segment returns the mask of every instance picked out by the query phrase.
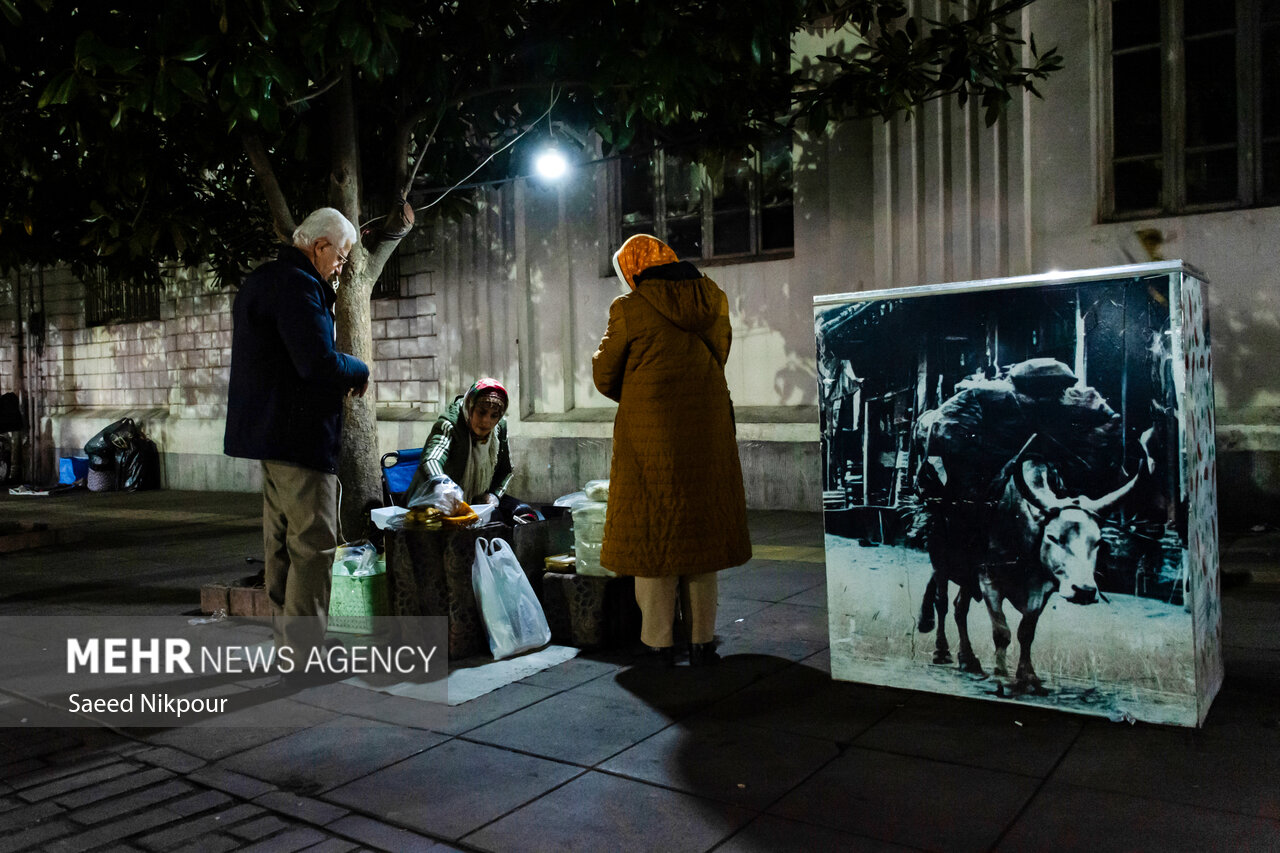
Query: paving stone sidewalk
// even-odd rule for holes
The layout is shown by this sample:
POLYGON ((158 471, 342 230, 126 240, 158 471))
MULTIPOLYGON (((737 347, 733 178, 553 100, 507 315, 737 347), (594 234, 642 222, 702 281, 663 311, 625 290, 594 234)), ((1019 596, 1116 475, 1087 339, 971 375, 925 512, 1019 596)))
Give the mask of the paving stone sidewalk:
MULTIPOLYGON (((818 513, 752 513, 756 559, 722 575, 719 632, 725 664, 712 669, 655 669, 624 653, 589 653, 452 708, 334 682, 272 700, 291 725, 113 730, 86 727, 32 729, 21 724, 21 705, 0 706, 0 851, 688 850, 1277 850, 1280 846, 1280 598, 1269 531, 1226 531, 1223 569, 1239 577, 1223 597, 1227 681, 1201 731, 1119 722, 831 680, 821 523, 818 513)), ((0 625, 6 617, 69 616, 98 627, 138 618, 188 619, 198 606, 200 584, 253 573, 245 558, 260 554, 260 499, 251 495, 158 492, 133 495, 80 493, 49 499, 0 497, 0 517, 76 530, 78 542, 0 556, 0 625)))

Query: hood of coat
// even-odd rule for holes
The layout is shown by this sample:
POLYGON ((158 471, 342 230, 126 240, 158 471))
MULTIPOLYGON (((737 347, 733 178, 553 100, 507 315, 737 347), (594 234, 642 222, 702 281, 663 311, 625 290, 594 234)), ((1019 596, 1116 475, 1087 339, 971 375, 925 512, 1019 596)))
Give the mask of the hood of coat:
POLYGON ((711 327, 722 310, 722 291, 712 280, 704 276, 691 263, 680 262, 648 268, 635 277, 635 294, 642 298, 664 317, 683 330, 696 333, 705 331, 711 327))
POLYGON ((630 289, 634 289, 638 278, 644 271, 654 267, 676 263, 679 259, 675 252, 666 244, 652 235, 644 234, 637 234, 628 238, 614 255, 612 261, 616 276, 630 289))

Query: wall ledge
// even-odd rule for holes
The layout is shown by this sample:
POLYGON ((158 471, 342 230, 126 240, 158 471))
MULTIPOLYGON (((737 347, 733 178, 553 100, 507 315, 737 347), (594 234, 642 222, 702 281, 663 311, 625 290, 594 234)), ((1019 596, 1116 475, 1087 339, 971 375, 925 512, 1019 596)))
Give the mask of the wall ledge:
MULTIPOLYGON (((737 424, 817 424, 819 416, 818 406, 734 406, 737 424)), ((616 413, 616 406, 590 408, 582 407, 559 413, 534 413, 521 416, 520 421, 526 423, 594 423, 612 422, 616 413)))
POLYGON ((108 406, 81 406, 44 412, 44 418, 61 419, 99 419, 110 423, 125 417, 130 417, 137 421, 149 421, 166 420, 174 416, 168 407, 151 407, 147 408, 108 406))
POLYGON ((1217 449, 1220 454, 1226 452, 1271 451, 1280 451, 1280 424, 1224 424, 1218 426, 1216 432, 1217 449))
POLYGON ((434 422, 445 407, 426 409, 417 404, 413 406, 376 406, 375 413, 378 421, 395 422, 422 422, 429 421, 434 422))

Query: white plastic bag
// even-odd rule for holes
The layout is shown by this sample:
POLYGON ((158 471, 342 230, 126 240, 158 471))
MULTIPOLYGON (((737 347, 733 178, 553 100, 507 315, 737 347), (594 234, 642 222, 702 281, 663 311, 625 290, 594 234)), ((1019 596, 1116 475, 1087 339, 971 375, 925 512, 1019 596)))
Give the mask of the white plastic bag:
POLYGON ((378 554, 375 546, 366 539, 362 539, 354 542, 346 543, 338 547, 335 555, 332 574, 342 576, 363 576, 377 574, 378 554))
POLYGON ((475 556, 472 571, 473 589, 488 636, 490 649, 495 660, 541 647, 550 641, 551 632, 543 610, 509 544, 503 540, 478 538, 475 545, 475 556))
POLYGON ((464 501, 462 489, 451 479, 446 476, 437 476, 420 486, 408 500, 408 509, 414 509, 420 507, 433 507, 439 510, 446 516, 454 516, 458 514, 464 501))
POLYGON ((478 519, 473 526, 482 526, 487 524, 491 521, 493 513, 497 509, 496 505, 487 504, 478 504, 471 507, 476 514, 478 519))

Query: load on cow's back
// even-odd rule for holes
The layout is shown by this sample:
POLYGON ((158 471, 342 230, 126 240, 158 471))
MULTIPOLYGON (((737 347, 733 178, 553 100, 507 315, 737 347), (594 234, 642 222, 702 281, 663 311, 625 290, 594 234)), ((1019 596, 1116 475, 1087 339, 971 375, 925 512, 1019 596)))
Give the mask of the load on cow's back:
POLYGON ((915 426, 916 472, 917 495, 933 506, 938 502, 983 504, 998 499, 1000 473, 1034 435, 1036 439, 1032 450, 1055 466, 1064 488, 1073 493, 1107 491, 1115 485, 1123 459, 1120 417, 1094 388, 1080 384, 1066 364, 1050 358, 1037 358, 1015 364, 1003 378, 966 380, 957 385, 957 392, 938 408, 922 414, 915 426))
POLYGON ((1005 654, 1011 638, 1002 607, 1006 598, 1024 615, 1018 629, 1020 652, 1015 689, 1040 689, 1029 655, 1036 623, 1048 597, 1056 591, 1073 604, 1092 604, 1096 599, 1095 570, 1102 518, 1138 481, 1124 471, 1124 446, 1121 419, 1096 390, 1080 383, 1067 365, 1050 358, 1036 358, 1015 365, 1002 377, 969 379, 957 385, 956 394, 918 419, 912 437, 918 507, 917 530, 923 534, 933 569, 921 606, 918 630, 928 633, 937 624, 934 663, 951 663, 945 628, 949 582, 958 584, 955 618, 960 639, 959 666, 968 673, 984 672, 968 641, 967 612, 971 601, 983 598, 992 620, 997 675, 1006 675, 1005 654))

